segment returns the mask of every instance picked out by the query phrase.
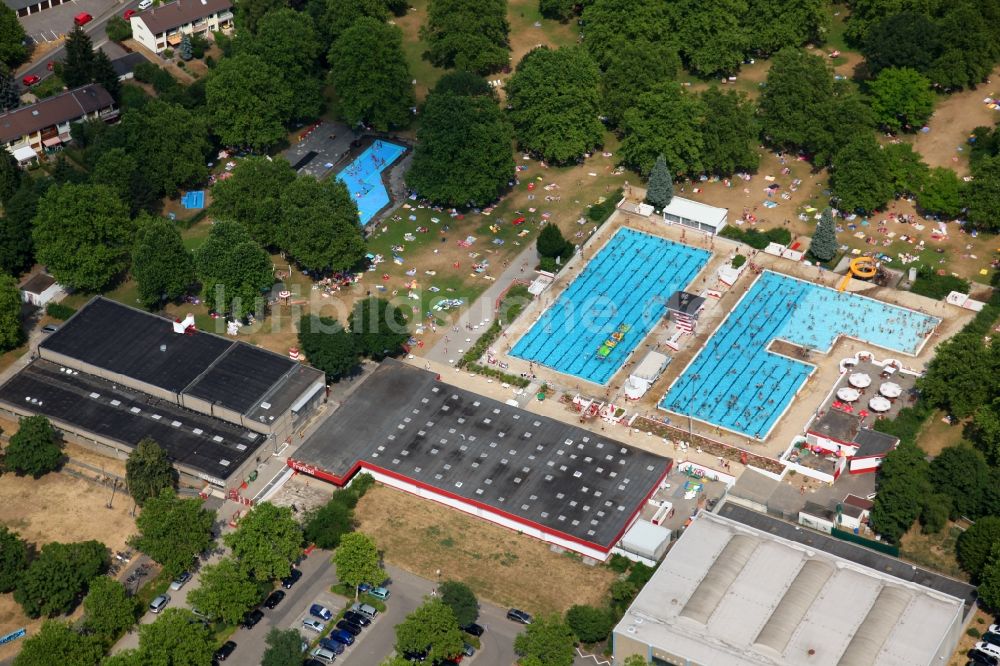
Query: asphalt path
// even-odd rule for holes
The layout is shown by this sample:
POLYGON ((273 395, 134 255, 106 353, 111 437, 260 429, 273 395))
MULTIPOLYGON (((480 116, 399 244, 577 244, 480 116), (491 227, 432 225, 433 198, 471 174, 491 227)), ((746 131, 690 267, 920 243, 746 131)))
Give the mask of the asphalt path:
MULTIPOLYGON (((137 9, 139 0, 130 0, 121 4, 112 3, 102 13, 94 15, 94 20, 82 27, 83 31, 90 36, 95 48, 101 48, 108 52, 109 57, 115 58, 124 53, 120 46, 111 42, 107 37, 106 24, 112 16, 123 14, 128 9, 137 9)), ((65 48, 61 44, 38 60, 33 62, 26 68, 18 72, 17 83, 22 92, 26 90, 21 81, 27 75, 37 75, 43 80, 53 73, 48 69, 48 64, 63 59, 65 48)), ((62 7, 58 7, 44 11, 57 11, 62 7)), ((66 7, 73 6, 67 3, 66 7)))

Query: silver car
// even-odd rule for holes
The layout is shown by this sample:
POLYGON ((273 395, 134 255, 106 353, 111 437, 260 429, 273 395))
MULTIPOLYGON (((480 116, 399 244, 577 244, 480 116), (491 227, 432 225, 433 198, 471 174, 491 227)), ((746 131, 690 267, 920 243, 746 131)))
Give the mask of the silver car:
POLYGON ((149 609, 152 613, 157 614, 167 606, 170 601, 170 596, 167 594, 163 594, 154 598, 150 604, 149 609))
POLYGON ((317 619, 307 618, 302 621, 302 626, 307 629, 318 633, 322 633, 325 628, 325 624, 317 619))

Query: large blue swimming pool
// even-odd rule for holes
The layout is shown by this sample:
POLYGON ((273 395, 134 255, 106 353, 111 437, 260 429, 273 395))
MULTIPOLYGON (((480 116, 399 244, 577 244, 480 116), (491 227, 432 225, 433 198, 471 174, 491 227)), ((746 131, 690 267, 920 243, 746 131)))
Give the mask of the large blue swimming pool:
POLYGON ((940 320, 931 316, 857 295, 831 289, 767 271, 759 278, 672 386, 660 404, 662 408, 753 437, 765 437, 813 369, 811 365, 769 352, 767 348, 772 340, 779 339, 824 352, 829 350, 839 335, 846 335, 883 348, 907 354, 915 354, 940 320))
POLYGON ((381 140, 376 140, 365 151, 335 176, 345 184, 358 207, 361 226, 366 226, 377 213, 389 203, 389 194, 382 181, 382 172, 398 158, 406 150, 404 146, 381 140))
POLYGON ((606 384, 637 345, 666 313, 665 303, 674 292, 687 287, 708 260, 710 253, 623 227, 594 257, 578 276, 512 349, 513 356, 538 363, 597 384, 606 384))

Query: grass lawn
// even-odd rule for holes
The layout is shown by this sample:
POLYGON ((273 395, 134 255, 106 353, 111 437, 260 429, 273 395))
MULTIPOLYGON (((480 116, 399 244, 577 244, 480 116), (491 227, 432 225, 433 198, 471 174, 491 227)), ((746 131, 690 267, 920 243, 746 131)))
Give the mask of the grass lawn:
POLYGON ((436 579, 438 569, 442 580, 459 580, 469 585, 479 597, 501 605, 513 605, 534 613, 561 613, 574 604, 602 605, 615 574, 605 566, 587 566, 577 557, 555 553, 544 543, 441 505, 376 484, 359 502, 356 511, 360 531, 372 536, 385 555, 386 560, 424 577, 436 579))
POLYGON ((936 410, 932 416, 926 421, 917 437, 917 445, 930 456, 936 456, 945 448, 956 445, 962 440, 963 430, 963 423, 950 425, 941 420, 947 415, 941 410, 936 410))
POLYGON ((955 558, 955 544, 963 529, 950 522, 939 534, 922 534, 919 524, 915 524, 902 538, 900 546, 900 557, 915 564, 953 577, 968 582, 968 576, 961 568, 955 558))

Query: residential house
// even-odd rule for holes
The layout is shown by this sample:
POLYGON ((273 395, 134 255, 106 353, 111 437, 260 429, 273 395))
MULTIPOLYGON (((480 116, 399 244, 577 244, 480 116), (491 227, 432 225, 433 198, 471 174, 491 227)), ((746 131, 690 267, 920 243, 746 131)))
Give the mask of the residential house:
POLYGON ((133 39, 151 51, 158 54, 169 48, 176 48, 180 43, 184 35, 204 35, 209 32, 228 31, 233 25, 233 6, 230 0, 177 0, 136 14, 131 17, 133 39))
POLYGON ((14 155, 21 148, 29 147, 40 155, 47 149, 54 149, 71 139, 70 128, 72 123, 93 119, 111 122, 118 118, 119 111, 111 94, 99 84, 89 84, 13 110, 0 115, 0 143, 14 155))

